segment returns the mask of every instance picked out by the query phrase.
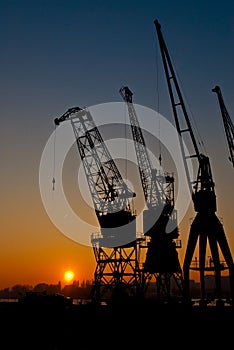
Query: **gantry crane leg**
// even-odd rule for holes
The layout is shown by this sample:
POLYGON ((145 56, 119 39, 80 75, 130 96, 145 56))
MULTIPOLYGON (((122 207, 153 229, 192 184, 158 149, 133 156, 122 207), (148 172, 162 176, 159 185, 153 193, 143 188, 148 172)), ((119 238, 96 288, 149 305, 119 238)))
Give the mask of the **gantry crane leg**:
POLYGON ((233 300, 233 262, 231 254, 223 228, 223 227, 216 215, 203 216, 198 213, 191 226, 188 243, 185 256, 183 268, 184 274, 184 292, 187 299, 190 299, 189 287, 190 279, 190 268, 192 260, 198 240, 199 240, 199 261, 200 283, 200 291, 201 299, 204 300, 207 298, 205 284, 205 280, 206 260, 205 262, 207 244, 208 242, 210 247, 211 257, 213 264, 213 269, 215 273, 215 289, 217 299, 222 299, 221 274, 222 269, 224 268, 221 263, 219 253, 219 248, 222 253, 229 270, 230 287, 232 300, 233 300))
POLYGON ((191 226, 188 241, 184 259, 183 267, 184 285, 184 296, 186 301, 191 299, 190 298, 190 268, 192 260, 199 236, 198 231, 196 228, 196 218, 195 218, 191 226))

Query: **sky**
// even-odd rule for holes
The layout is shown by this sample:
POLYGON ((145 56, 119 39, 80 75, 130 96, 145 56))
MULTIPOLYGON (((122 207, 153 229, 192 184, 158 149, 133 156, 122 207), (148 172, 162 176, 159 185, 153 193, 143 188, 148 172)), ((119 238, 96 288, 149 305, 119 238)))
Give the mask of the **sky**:
MULTIPOLYGON (((39 174, 41 158, 47 143, 54 130, 54 118, 60 116, 69 108, 74 106, 89 107, 105 103, 122 102, 118 89, 123 85, 128 85, 134 93, 134 103, 159 111, 173 124, 173 119, 160 56, 154 24, 155 19, 159 20, 165 40, 174 62, 191 114, 191 118, 210 158, 216 189, 218 207, 217 214, 222 220, 231 251, 234 255, 234 225, 232 199, 234 194, 233 179, 233 168, 228 160, 228 150, 216 95, 211 90, 216 85, 220 85, 226 106, 233 121, 234 101, 233 73, 234 51, 234 5, 232 1, 146 1, 57 1, 0 1, 0 108, 1 124, 0 133, 1 185, 0 270, 0 288, 6 288, 18 284, 56 283, 63 280, 65 270, 74 270, 76 280, 92 279, 96 264, 92 248, 72 240, 56 227, 47 213, 41 197, 39 182, 39 174)), ((182 263, 189 229, 190 211, 181 228, 182 249, 179 255, 182 263)), ((74 184, 70 181, 67 186, 71 192, 74 184)))

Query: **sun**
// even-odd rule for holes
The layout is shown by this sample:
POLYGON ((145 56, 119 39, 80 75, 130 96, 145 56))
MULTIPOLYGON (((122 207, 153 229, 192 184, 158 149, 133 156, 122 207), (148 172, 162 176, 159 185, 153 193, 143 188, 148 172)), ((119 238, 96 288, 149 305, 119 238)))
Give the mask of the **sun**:
POLYGON ((64 278, 66 282, 71 282, 74 278, 74 272, 70 270, 67 270, 64 274, 64 278))

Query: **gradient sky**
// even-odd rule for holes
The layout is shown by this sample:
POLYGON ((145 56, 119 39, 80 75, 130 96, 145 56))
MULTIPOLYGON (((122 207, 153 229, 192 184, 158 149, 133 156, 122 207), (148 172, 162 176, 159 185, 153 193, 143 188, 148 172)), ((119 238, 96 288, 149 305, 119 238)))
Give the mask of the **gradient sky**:
MULTIPOLYGON (((118 91, 121 86, 126 84, 133 90, 135 103, 157 110, 173 122, 160 56, 157 63, 157 38, 153 21, 156 17, 162 25, 162 31, 182 83, 184 93, 191 109, 191 113, 211 161, 216 189, 219 217, 223 220, 226 234, 231 249, 234 254, 234 224, 232 199, 234 195, 233 177, 234 171, 228 159, 228 151, 217 98, 211 90, 216 84, 221 87, 226 106, 232 118, 234 107, 233 65, 234 59, 234 1, 123 1, 60 1, 0 1, 0 85, 1 145, 0 149, 1 165, 0 181, 1 185, 0 274, 0 288, 9 287, 18 283, 34 285, 39 282, 56 283, 63 278, 64 271, 68 269, 74 270, 76 280, 91 279, 96 265, 92 249, 74 242, 65 236, 53 225, 46 212, 41 199, 39 187, 39 168, 41 156, 46 143, 54 129, 54 118, 61 115, 69 108, 75 106, 90 106, 102 103, 122 101, 118 91), (156 86, 157 74, 160 83, 159 106, 156 86)), ((189 222, 185 222, 181 235, 185 247, 189 222)), ((180 257, 183 262, 183 250, 180 257)))

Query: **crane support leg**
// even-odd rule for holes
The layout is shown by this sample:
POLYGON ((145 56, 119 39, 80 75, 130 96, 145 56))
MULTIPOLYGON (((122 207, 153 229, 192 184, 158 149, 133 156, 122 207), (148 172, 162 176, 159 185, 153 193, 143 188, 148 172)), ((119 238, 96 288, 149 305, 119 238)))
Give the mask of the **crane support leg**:
POLYGON ((184 294, 185 300, 190 300, 190 267, 192 260, 194 252, 198 239, 198 232, 195 227, 196 223, 195 219, 192 224, 190 230, 188 242, 184 260, 183 268, 184 280, 184 294))
POLYGON ((221 287, 221 278, 220 261, 218 247, 217 241, 212 233, 212 231, 209 235, 209 243, 211 251, 212 261, 214 265, 215 275, 216 293, 218 299, 220 299, 222 298, 221 287))
POLYGON ((229 269, 229 275, 231 295, 232 301, 234 296, 234 266, 232 257, 224 231, 222 224, 215 213, 205 215, 198 213, 195 218, 191 226, 189 238, 183 266, 184 274, 184 287, 185 297, 190 301, 189 284, 189 273, 192 260, 198 239, 199 237, 199 265, 200 277, 201 299, 206 300, 205 281, 205 271, 208 269, 215 272, 216 297, 222 300, 221 279, 221 271, 227 268, 220 262, 219 249, 223 256, 228 269, 229 269), (212 266, 206 267, 206 254, 207 242, 209 242, 211 256, 212 266))
POLYGON ((201 230, 200 232, 199 241, 199 264, 200 270, 200 285, 201 299, 202 301, 206 299, 205 284, 205 269, 206 253, 207 235, 207 233, 206 232, 201 230))
MULTIPOLYGON (((229 278, 230 282, 231 296, 233 302, 234 300, 234 265, 232 255, 226 238, 224 230, 222 224, 218 221, 219 224, 217 230, 217 240, 219 244, 221 250, 229 270, 229 278)), ((218 220, 217 216, 216 219, 218 220)))

